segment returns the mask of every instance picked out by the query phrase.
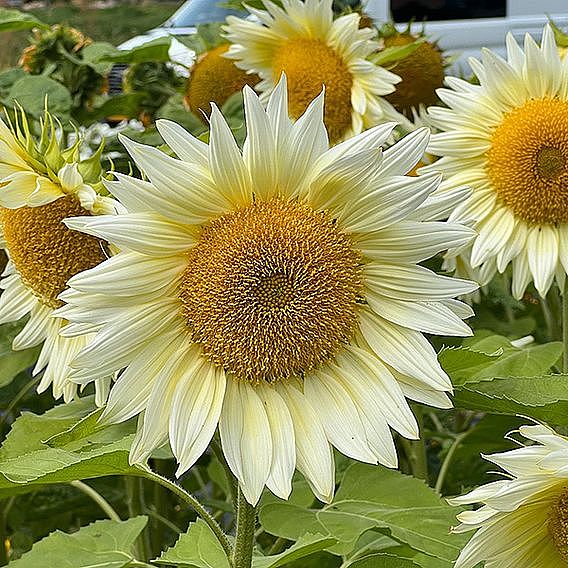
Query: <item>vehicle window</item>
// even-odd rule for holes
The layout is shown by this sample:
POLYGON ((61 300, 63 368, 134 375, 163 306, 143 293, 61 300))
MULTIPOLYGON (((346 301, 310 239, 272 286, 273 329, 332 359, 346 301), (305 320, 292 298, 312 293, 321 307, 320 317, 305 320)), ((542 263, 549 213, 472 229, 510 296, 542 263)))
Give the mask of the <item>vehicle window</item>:
POLYGON ((391 0, 390 5, 393 18, 395 22, 420 21, 427 20, 427 21, 502 17, 506 17, 506 0, 391 0))
POLYGON ((223 22, 227 15, 242 15, 242 12, 228 9, 222 6, 224 0, 191 0, 183 5, 166 23, 165 25, 169 27, 192 27, 198 24, 217 22, 223 22))

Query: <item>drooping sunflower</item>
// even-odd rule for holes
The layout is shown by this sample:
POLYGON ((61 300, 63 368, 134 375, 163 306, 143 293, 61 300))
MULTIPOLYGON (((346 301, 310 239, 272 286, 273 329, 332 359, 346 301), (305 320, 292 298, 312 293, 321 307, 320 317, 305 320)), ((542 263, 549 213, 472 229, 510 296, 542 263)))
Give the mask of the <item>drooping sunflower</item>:
POLYGON ((226 36, 232 44, 226 56, 235 60, 238 67, 259 75, 262 80, 256 88, 266 97, 271 93, 283 72, 287 75, 289 88, 289 109, 292 117, 297 119, 325 85, 326 97, 324 120, 332 142, 347 138, 379 123, 384 117, 382 96, 394 91, 394 85, 400 80, 398 76, 367 60, 368 55, 377 50, 376 31, 369 28, 359 29, 360 14, 352 13, 334 19, 331 0, 283 0, 282 9, 271 2, 265 2, 266 10, 248 9, 259 21, 250 21, 229 15, 225 28, 226 36))
MULTIPOLYGON (((55 398, 63 397, 67 402, 75 396, 78 386, 68 380, 69 362, 89 342, 88 334, 66 339, 59 334, 67 322, 54 316, 55 310, 63 304, 57 297, 65 288, 68 278, 85 269, 92 268, 107 258, 106 244, 99 239, 70 230, 62 222, 64 218, 113 212, 121 206, 112 199, 99 195, 94 187, 100 184, 100 156, 98 152, 85 162, 78 159, 78 143, 69 149, 62 149, 56 139, 56 129, 50 116, 46 113, 40 142, 36 142, 32 136, 24 114, 15 117, 10 127, 0 119, 0 245, 8 255, 9 260, 0 282, 3 292, 0 297, 0 323, 12 322, 29 315, 27 323, 13 341, 13 349, 20 350, 44 343, 33 373, 44 372, 37 390, 41 393, 52 384, 55 398)), ((97 404, 105 402, 109 384, 107 376, 96 380, 97 404)))
POLYGON ((428 140, 427 130, 417 131, 381 154, 381 149, 395 124, 381 125, 330 149, 323 121, 323 95, 319 96, 296 123, 289 119, 284 78, 271 96, 266 111, 250 87, 244 89, 247 136, 242 154, 218 108, 213 105, 209 146, 170 121, 158 121, 159 132, 180 159, 124 138, 123 142, 149 182, 119 174, 107 186, 129 211, 127 215, 73 218, 67 225, 118 245, 118 255, 70 280, 61 314, 83 330, 86 323, 99 331, 96 339, 74 359, 74 380, 87 381, 125 367, 112 389, 103 419, 112 424, 142 414, 130 459, 139 463, 168 440, 179 463, 178 475, 189 469, 206 449, 218 425, 224 454, 248 501, 256 504, 265 484, 277 495, 287 499, 295 466, 306 476, 318 498, 329 502, 335 489, 332 445, 354 459, 396 467, 397 458, 389 426, 410 439, 419 436, 417 424, 405 397, 440 407, 449 407, 451 384, 422 332, 458 335, 470 333, 461 319, 472 313, 453 297, 477 287, 471 282, 440 276, 416 264, 446 247, 469 241, 472 231, 460 225, 423 220, 446 214, 451 202, 427 198, 440 182, 437 174, 413 178, 403 176, 420 157, 428 140))
POLYGON ((409 53, 401 56, 390 69, 402 79, 396 86, 395 91, 385 96, 386 100, 400 113, 410 120, 420 120, 424 113, 424 109, 440 102, 435 91, 443 86, 447 62, 443 52, 436 42, 427 37, 423 32, 415 34, 411 32, 410 25, 403 31, 398 31, 393 24, 387 24, 379 31, 383 43, 381 53, 388 49, 398 49, 410 48, 409 53))
POLYGON ((473 568, 483 561, 486 568, 565 568, 568 564, 568 439, 543 425, 521 426, 519 431, 526 438, 536 444, 523 446, 515 450, 483 457, 504 469, 507 478, 484 485, 463 496, 450 500, 454 505, 481 504, 480 508, 458 514, 460 525, 452 530, 456 532, 477 531, 464 548, 455 564, 455 568, 473 568))
POLYGON ((429 113, 435 126, 443 131, 432 136, 428 151, 442 158, 422 171, 437 170, 444 172, 447 178, 441 185, 441 193, 462 184, 470 185, 473 191, 470 201, 456 206, 450 219, 457 222, 471 222, 479 234, 472 245, 463 253, 467 264, 484 276, 484 282, 512 264, 512 294, 520 299, 531 280, 542 297, 546 295, 555 277, 562 283, 568 268, 568 59, 560 60, 551 28, 547 26, 544 30, 540 46, 527 34, 523 50, 510 33, 507 38, 507 61, 485 48, 481 62, 472 58, 471 65, 479 81, 478 86, 456 78, 447 78, 449 88, 439 90, 438 95, 450 108, 431 107, 429 113))

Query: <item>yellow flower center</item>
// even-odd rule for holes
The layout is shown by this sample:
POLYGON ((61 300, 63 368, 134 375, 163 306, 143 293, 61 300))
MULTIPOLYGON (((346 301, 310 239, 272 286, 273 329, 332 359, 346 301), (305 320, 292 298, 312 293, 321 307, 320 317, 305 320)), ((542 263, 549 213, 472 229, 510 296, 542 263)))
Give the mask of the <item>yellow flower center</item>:
POLYGON ((228 59, 223 56, 229 48, 229 44, 223 44, 203 54, 194 66, 188 83, 185 100, 192 112, 204 119, 201 110, 209 115, 211 111, 210 101, 221 107, 231 95, 241 91, 245 85, 255 86, 259 81, 259 77, 255 74, 249 74, 237 67, 233 61, 228 59))
POLYGON ((254 383, 261 381, 273 382, 302 374, 333 358, 352 335, 357 324, 357 306, 362 291, 360 254, 353 249, 351 239, 338 229, 335 222, 326 213, 315 211, 300 202, 275 198, 268 201, 257 203, 215 219, 203 229, 198 242, 189 252, 188 265, 183 275, 179 294, 182 304, 182 312, 194 340, 201 344, 205 356, 212 362, 239 378, 254 383))
POLYGON ((550 515, 548 525, 548 529, 556 549, 563 560, 568 563, 568 490, 566 487, 554 502, 550 510, 550 515))
POLYGON ((325 100, 324 120, 331 141, 339 141, 351 125, 351 92, 353 81, 352 75, 342 57, 332 48, 319 39, 296 38, 285 42, 277 51, 273 61, 273 78, 276 83, 284 71, 287 75, 288 85, 289 110, 292 117, 297 119, 306 109, 310 102, 321 92, 324 84, 326 89, 325 100))
MULTIPOLYGON (((443 55, 437 45, 424 40, 411 54, 397 62, 391 71, 401 77, 402 81, 395 86, 396 90, 385 97, 398 111, 410 117, 412 116, 412 109, 420 105, 431 106, 439 101, 435 90, 443 86, 445 73, 443 55)), ((405 45, 416 42, 416 37, 403 33, 385 39, 385 47, 392 47, 405 45)))
POLYGON ((490 180, 500 199, 519 217, 527 222, 538 224, 568 222, 568 102, 555 99, 537 99, 529 101, 505 115, 504 119, 496 129, 491 140, 491 147, 487 154, 486 169, 490 180))
POLYGON ((68 229, 62 222, 64 218, 89 214, 73 196, 66 196, 46 205, 38 207, 23 207, 16 209, 0 208, 0 218, 8 251, 13 262, 24 283, 41 302, 53 308, 59 307, 62 302, 56 298, 66 287, 68 279, 82 271, 96 266, 106 258, 102 241, 94 237, 68 229))

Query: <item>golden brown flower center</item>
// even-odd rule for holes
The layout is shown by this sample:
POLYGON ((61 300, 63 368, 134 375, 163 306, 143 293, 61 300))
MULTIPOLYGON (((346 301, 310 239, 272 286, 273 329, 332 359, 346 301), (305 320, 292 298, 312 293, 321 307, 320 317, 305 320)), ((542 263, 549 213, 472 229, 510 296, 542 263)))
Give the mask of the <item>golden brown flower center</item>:
POLYGON ((106 258, 102 241, 94 237, 68 229, 62 222, 64 218, 89 214, 73 196, 66 196, 46 205, 38 207, 23 207, 16 209, 0 208, 0 218, 8 252, 25 285, 45 304, 53 308, 59 307, 62 303, 56 298, 66 287, 68 279, 82 271, 96 266, 106 258))
POLYGON ((273 80, 278 81, 283 71, 287 74, 288 86, 289 110, 292 117, 297 119, 306 109, 310 102, 319 95, 324 84, 326 89, 325 98, 324 120, 331 141, 339 141, 351 124, 351 92, 353 81, 352 74, 341 56, 332 48, 319 39, 296 38, 286 42, 277 50, 273 63, 273 80))
POLYGON ((218 218, 204 228, 197 244, 191 249, 179 292, 183 315, 195 341, 201 344, 205 356, 212 362, 241 379, 254 383, 261 381, 272 382, 305 373, 335 356, 342 346, 352 335, 357 323, 357 303, 362 291, 360 254, 353 249, 351 239, 339 230, 333 220, 325 213, 315 211, 300 202, 275 198, 268 201, 256 203, 218 218))
MULTIPOLYGON (((395 86, 396 90, 385 97, 398 111, 410 117, 412 116, 412 109, 422 105, 428 106, 438 103, 438 98, 435 89, 442 88, 445 74, 443 54, 435 43, 425 41, 406 57, 397 62, 391 71, 401 77, 402 81, 395 86)), ((385 38, 385 47, 391 47, 407 45, 416 42, 416 37, 406 33, 396 35, 385 38)))
POLYGON ((487 154, 486 169, 490 180, 500 199, 520 218, 530 223, 542 224, 568 222, 568 102, 555 99, 534 99, 506 114, 500 125, 496 128, 491 140, 491 147, 487 154))
POLYGON ((260 79, 256 74, 248 74, 243 70, 238 68, 233 61, 223 57, 229 48, 229 44, 223 44, 203 54, 194 66, 189 80, 185 100, 192 112, 204 119, 201 110, 210 115, 211 109, 210 102, 214 102, 219 106, 223 105, 231 95, 242 90, 245 85, 255 86, 260 79))
POLYGON ((568 563, 568 488, 565 488, 552 505, 550 511, 550 515, 548 525, 548 529, 556 549, 563 560, 568 563))

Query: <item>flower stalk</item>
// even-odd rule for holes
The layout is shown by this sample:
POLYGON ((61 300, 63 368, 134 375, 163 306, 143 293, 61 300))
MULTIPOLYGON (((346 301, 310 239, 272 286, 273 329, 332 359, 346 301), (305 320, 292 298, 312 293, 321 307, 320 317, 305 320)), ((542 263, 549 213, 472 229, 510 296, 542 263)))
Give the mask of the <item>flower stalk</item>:
POLYGON ((252 556, 254 544, 254 539, 256 519, 256 509, 247 502, 240 487, 239 486, 238 494, 237 519, 237 524, 235 545, 233 557, 233 568, 250 568, 252 564, 252 556))

